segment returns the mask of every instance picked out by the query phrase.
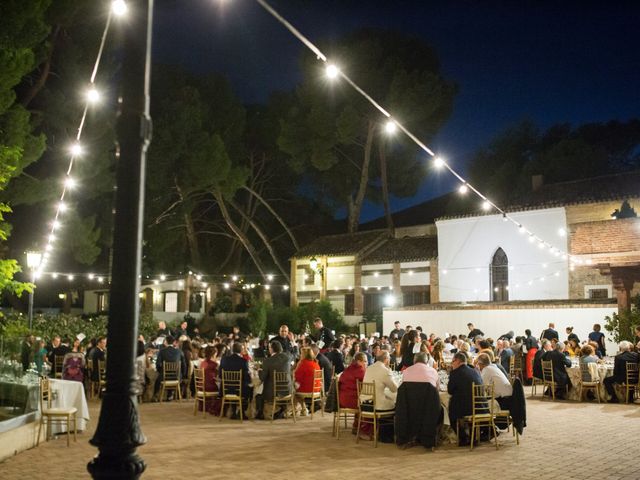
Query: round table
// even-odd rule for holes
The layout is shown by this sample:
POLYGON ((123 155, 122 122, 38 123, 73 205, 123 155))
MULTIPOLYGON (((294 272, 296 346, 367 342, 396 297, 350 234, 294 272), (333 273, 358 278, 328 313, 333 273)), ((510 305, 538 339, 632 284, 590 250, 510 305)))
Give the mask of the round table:
MULTIPOLYGON (((613 367, 603 364, 593 362, 588 364, 593 380, 597 379, 599 384, 598 389, 601 401, 605 401, 608 397, 603 381, 606 378, 613 375, 613 367)), ((567 397, 568 400, 580 401, 580 385, 582 381, 582 376, 580 366, 568 367, 566 369, 572 386, 569 390, 567 397)))

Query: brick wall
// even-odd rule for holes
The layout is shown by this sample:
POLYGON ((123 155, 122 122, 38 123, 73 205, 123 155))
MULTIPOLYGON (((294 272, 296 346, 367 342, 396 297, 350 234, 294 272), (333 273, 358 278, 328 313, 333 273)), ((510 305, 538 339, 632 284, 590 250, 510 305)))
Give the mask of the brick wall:
MULTIPOLYGON (((589 203, 566 206, 567 224, 572 225, 578 223, 590 222, 604 220, 611 220, 611 215, 615 210, 620 208, 622 201, 616 199, 615 201, 594 203, 589 203)), ((627 199, 631 206, 640 212, 640 197, 627 199)))
POLYGON ((589 222, 571 225, 571 243, 570 253, 578 255, 584 255, 604 253, 636 252, 640 251, 640 220, 635 218, 625 219, 589 222))

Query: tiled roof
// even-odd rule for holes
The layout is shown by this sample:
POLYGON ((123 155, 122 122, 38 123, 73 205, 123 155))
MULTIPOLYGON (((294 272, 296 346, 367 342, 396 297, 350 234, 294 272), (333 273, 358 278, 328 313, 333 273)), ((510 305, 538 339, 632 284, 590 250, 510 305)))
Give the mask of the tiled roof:
POLYGON ((328 235, 317 238, 310 243, 306 245, 294 254, 294 258, 317 256, 323 255, 332 256, 336 256, 355 255, 373 245, 377 242, 382 241, 388 233, 386 230, 372 230, 370 231, 358 232, 354 234, 328 235))
POLYGON ((361 264, 371 264, 418 261, 427 260, 437 258, 437 238, 433 236, 394 238, 389 239, 383 244, 361 259, 361 264))
POLYGON ((550 207, 584 203, 593 203, 630 198, 636 198, 640 196, 640 171, 606 175, 584 179, 543 185, 535 191, 515 197, 509 202, 509 210, 537 207, 550 207))

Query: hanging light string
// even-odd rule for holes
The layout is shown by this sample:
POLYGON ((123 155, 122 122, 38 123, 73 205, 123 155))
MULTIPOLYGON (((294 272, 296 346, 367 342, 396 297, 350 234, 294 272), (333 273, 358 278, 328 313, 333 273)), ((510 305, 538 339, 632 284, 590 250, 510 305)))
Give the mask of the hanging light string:
POLYGON ((113 0, 110 5, 102 35, 96 59, 94 63, 87 90, 85 94, 85 102, 74 142, 69 149, 70 156, 64 179, 63 187, 56 208, 54 217, 49 229, 41 262, 36 271, 35 277, 38 278, 43 272, 50 260, 56 238, 56 233, 61 227, 61 217, 68 207, 65 199, 70 191, 76 186, 76 182, 71 175, 76 160, 83 155, 84 151, 82 144, 80 143, 86 122, 88 112, 90 107, 98 103, 100 99, 100 93, 95 87, 95 82, 104 50, 113 15, 120 18, 127 13, 127 6, 124 0, 113 0))
POLYGON ((515 218, 471 184, 446 161, 437 155, 412 132, 398 121, 384 108, 364 90, 359 86, 345 73, 335 65, 331 63, 321 50, 264 0, 255 0, 261 6, 316 55, 317 59, 326 63, 326 72, 329 77, 334 79, 338 77, 342 78, 388 119, 385 130, 391 134, 397 128, 410 138, 417 146, 433 158, 433 165, 437 168, 446 168, 460 183, 459 192, 463 194, 470 190, 482 200, 482 209, 487 212, 493 210, 502 215, 504 220, 512 223, 519 231, 528 235, 531 240, 537 242, 541 248, 546 248, 554 255, 561 256, 563 260, 569 260, 573 264, 582 264, 583 260, 578 256, 569 254, 566 250, 556 247, 525 227, 515 218))

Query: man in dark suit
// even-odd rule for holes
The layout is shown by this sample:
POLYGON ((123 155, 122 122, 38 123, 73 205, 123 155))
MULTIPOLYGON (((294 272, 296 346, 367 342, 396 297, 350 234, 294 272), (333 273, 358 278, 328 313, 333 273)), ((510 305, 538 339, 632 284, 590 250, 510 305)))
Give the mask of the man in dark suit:
POLYGON ((394 329, 390 332, 389 337, 391 340, 396 339, 396 338, 400 340, 405 333, 404 329, 400 329, 400 321, 395 321, 394 324, 394 329))
MULTIPOLYGON (((234 342, 232 348, 232 354, 224 357, 220 361, 220 365, 219 369, 221 378, 225 370, 230 371, 241 371, 242 387, 242 397, 243 411, 246 411, 249 405, 249 400, 252 396, 251 379, 247 360, 241 356, 243 345, 239 342, 234 342)), ((239 415, 234 406, 234 410, 231 417, 233 419, 239 419, 239 415)), ((236 394, 239 392, 228 389, 226 393, 236 394)))
POLYGON ((541 343, 541 347, 536 353, 534 357, 533 364, 533 377, 540 379, 543 379, 542 364, 542 357, 544 354, 552 349, 551 342, 545 339, 541 343))
POLYGON ((479 336, 483 337, 484 333, 479 329, 475 327, 473 323, 468 323, 467 325, 470 331, 467 337, 473 341, 475 340, 475 337, 479 336))
POLYGON ((325 392, 328 392, 331 384, 333 364, 324 354, 320 353, 320 348, 316 345, 314 343, 311 347, 314 354, 319 365, 323 371, 324 375, 324 382, 325 392))
POLYGON ((550 341, 554 339, 557 341, 559 340, 559 336, 557 331, 555 329, 555 324, 553 323, 549 323, 547 329, 543 330, 542 334, 541 335, 541 340, 546 339, 550 341))
POLYGON ((319 317, 314 318, 314 327, 318 330, 318 334, 316 338, 316 342, 321 349, 321 350, 325 350, 329 348, 331 344, 335 341, 335 337, 332 331, 328 327, 323 326, 323 320, 319 317))
MULTIPOLYGON (((633 345, 627 341, 622 341, 619 345, 619 352, 614 361, 614 368, 613 375, 604 379, 603 383, 608 393, 611 397, 608 403, 618 403, 619 401, 615 391, 614 384, 619 384, 626 383, 626 369, 627 364, 639 364, 639 358, 638 353, 632 351, 633 345)), ((629 401, 633 403, 633 393, 630 393, 629 401)))
POLYGON ((158 373, 158 376, 155 383, 154 396, 157 395, 164 377, 164 362, 179 362, 180 364, 179 376, 178 380, 182 379, 187 373, 188 369, 184 353, 178 347, 178 340, 170 335, 165 338, 164 347, 159 350, 156 360, 156 369, 158 373))
MULTIPOLYGON (((480 374, 472 367, 468 365, 466 354, 459 352, 454 355, 451 365, 452 367, 447 388, 451 397, 449 401, 449 415, 451 427, 455 429, 459 418, 472 414, 472 386, 482 384, 482 380, 480 374)), ((459 445, 469 445, 469 438, 467 432, 460 428, 459 435, 459 445)))
POLYGON ((555 397, 560 399, 564 399, 567 385, 571 386, 566 368, 572 365, 570 358, 563 353, 565 346, 563 342, 557 342, 554 348, 544 353, 542 356, 542 361, 551 361, 553 369, 553 378, 556 385, 555 397))
POLYGON ((329 361, 333 364, 334 368, 334 372, 337 374, 344 371, 344 357, 341 351, 342 344, 342 340, 338 339, 333 342, 331 346, 331 350, 325 353, 324 354, 329 361))
POLYGON ((90 351, 89 357, 92 361, 93 367, 91 373, 91 380, 95 382, 100 382, 99 362, 104 362, 106 359, 106 337, 99 337, 96 341, 96 346, 90 351))
MULTIPOLYGON (((259 373, 259 377, 263 384, 263 391, 260 399, 256 398, 256 409, 258 413, 257 419, 264 419, 263 410, 269 414, 272 410, 272 405, 274 397, 274 386, 273 381, 275 372, 283 372, 287 373, 288 383, 288 390, 277 391, 278 396, 285 396, 293 392, 293 385, 291 375, 291 367, 292 357, 287 353, 283 351, 281 343, 277 341, 272 341, 269 347, 271 355, 263 361, 262 368, 259 373)), ((286 412, 281 406, 279 411, 274 418, 283 418, 286 412)))
POLYGON ((292 337, 290 333, 287 325, 281 325, 279 329, 279 335, 272 338, 271 341, 276 341, 280 343, 282 347, 282 351, 294 356, 294 348, 293 344, 291 340, 292 337))

